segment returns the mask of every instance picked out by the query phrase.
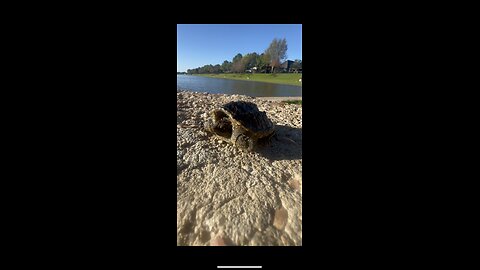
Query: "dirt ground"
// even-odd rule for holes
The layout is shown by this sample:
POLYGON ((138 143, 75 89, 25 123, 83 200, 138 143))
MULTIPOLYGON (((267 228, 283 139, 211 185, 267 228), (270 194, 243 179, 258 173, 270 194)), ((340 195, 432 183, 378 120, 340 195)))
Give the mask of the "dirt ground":
POLYGON ((302 245, 302 106, 297 104, 286 104, 275 99, 257 98, 238 95, 230 95, 199 93, 183 91, 177 91, 177 245, 198 246, 229 245, 254 246, 269 246, 302 245), (230 101, 250 101, 255 103, 261 111, 265 111, 275 125, 276 135, 269 144, 258 149, 254 152, 247 152, 213 136, 204 130, 204 122, 209 116, 208 112, 230 101))

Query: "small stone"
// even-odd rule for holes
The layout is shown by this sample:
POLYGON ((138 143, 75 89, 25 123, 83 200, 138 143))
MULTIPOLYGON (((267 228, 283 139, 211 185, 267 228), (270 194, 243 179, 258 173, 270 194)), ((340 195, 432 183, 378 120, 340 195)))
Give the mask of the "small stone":
POLYGON ((226 242, 225 244, 225 239, 224 239, 221 237, 218 236, 216 237, 210 241, 210 246, 227 246, 226 242))
POLYGON ((279 230, 283 230, 284 229, 288 219, 288 213, 286 209, 282 207, 280 209, 276 210, 274 219, 273 226, 279 230))
POLYGON ((200 240, 204 243, 208 241, 209 239, 210 241, 210 236, 207 231, 201 231, 200 234, 200 240))
POLYGON ((298 190, 300 184, 298 180, 293 179, 288 182, 288 183, 291 188, 295 190, 298 190))

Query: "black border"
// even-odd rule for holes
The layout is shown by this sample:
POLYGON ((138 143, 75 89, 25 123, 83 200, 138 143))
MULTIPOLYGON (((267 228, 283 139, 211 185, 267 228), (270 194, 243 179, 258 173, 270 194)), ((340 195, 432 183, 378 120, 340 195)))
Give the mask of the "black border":
POLYGON ((303 53, 307 67, 303 94, 304 148, 303 177, 305 181, 303 199, 303 247, 177 247, 174 236, 176 207, 173 167, 173 128, 171 138, 166 128, 169 117, 173 118, 173 96, 169 102, 168 63, 174 63, 174 40, 177 23, 225 23, 220 14, 203 14, 196 10, 173 22, 163 14, 121 13, 106 8, 105 12, 69 13, 33 22, 25 27, 26 45, 18 55, 26 75, 20 81, 24 83, 17 92, 27 107, 18 123, 27 130, 21 136, 22 154, 30 162, 21 169, 33 173, 32 182, 21 182, 32 196, 30 220, 25 224, 34 224, 22 231, 40 252, 46 243, 54 247, 46 252, 75 261, 102 258, 112 263, 121 263, 139 255, 155 265, 184 263, 196 267, 245 262, 267 266, 280 265, 301 268, 324 258, 352 261, 366 253, 364 260, 375 260, 382 255, 391 255, 396 247, 406 243, 414 251, 419 231, 424 233, 428 228, 417 225, 422 222, 420 194, 429 195, 416 173, 428 161, 434 135, 428 132, 433 116, 429 108, 431 92, 422 92, 432 81, 421 80, 432 66, 434 44, 428 43, 420 20, 405 22, 404 17, 388 12, 376 15, 363 11, 327 14, 329 9, 309 16, 283 12, 254 13, 255 19, 244 18, 236 23, 303 23, 303 53), (167 152, 172 147, 172 158, 167 152))

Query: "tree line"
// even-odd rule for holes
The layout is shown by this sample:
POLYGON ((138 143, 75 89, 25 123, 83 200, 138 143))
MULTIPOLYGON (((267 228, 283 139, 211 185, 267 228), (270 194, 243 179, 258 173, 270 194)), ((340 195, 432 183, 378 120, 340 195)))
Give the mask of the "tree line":
MULTIPOLYGON (((222 64, 212 65, 211 64, 196 68, 187 70, 187 74, 203 74, 234 73, 257 72, 265 73, 270 72, 275 73, 287 57, 286 53, 288 48, 286 38, 282 39, 273 39, 270 45, 263 53, 259 54, 255 52, 244 55, 239 53, 233 57, 232 61, 225 60, 222 64)), ((302 69, 302 60, 297 59, 292 64, 291 68, 302 69)))

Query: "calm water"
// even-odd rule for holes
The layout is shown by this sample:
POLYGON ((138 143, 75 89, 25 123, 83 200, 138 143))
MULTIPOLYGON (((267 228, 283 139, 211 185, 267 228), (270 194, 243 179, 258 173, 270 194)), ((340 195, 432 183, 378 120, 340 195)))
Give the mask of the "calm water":
POLYGON ((302 96, 302 87, 298 86, 282 85, 269 83, 248 81, 232 80, 217 78, 211 78, 189 75, 177 75, 177 90, 189 90, 191 91, 226 94, 238 94, 252 96, 271 96, 275 97, 277 96, 281 97, 286 96, 302 96))

